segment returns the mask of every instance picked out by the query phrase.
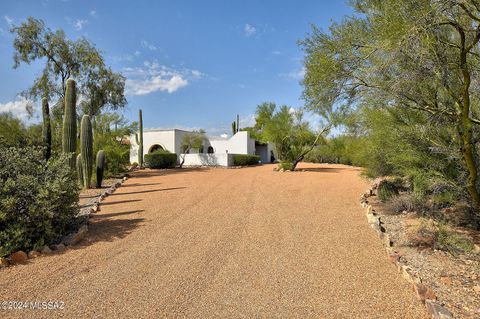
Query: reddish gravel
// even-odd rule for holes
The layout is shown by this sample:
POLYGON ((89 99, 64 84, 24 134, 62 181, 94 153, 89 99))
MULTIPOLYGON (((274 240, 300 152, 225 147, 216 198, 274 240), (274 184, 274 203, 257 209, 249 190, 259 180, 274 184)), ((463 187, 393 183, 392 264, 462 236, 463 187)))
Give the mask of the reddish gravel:
POLYGON ((331 318, 428 318, 422 306, 417 302, 408 284, 387 261, 385 250, 373 230, 368 226, 363 210, 359 205, 359 196, 369 185, 358 176, 360 170, 346 166, 303 164, 308 172, 288 173, 273 172, 271 165, 241 169, 189 169, 154 172, 140 171, 103 202, 100 212, 91 219, 90 234, 85 241, 62 254, 38 258, 26 264, 0 270, 0 300, 37 301, 57 300, 66 303, 63 310, 38 311, 26 310, 0 310, 0 317, 130 318, 181 317, 210 318, 294 317, 331 318))

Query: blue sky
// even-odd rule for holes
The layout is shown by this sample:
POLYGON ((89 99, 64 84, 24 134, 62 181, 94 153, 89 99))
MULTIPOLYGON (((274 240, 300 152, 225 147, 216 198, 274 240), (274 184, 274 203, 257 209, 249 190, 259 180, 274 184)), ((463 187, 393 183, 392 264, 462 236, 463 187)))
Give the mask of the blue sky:
POLYGON ((41 64, 23 65, 15 71, 12 67, 12 36, 8 32, 10 25, 20 23, 29 16, 40 18, 52 29, 62 28, 73 39, 84 36, 94 43, 103 53, 107 63, 116 71, 123 73, 127 78, 127 95, 128 105, 123 112, 128 119, 136 120, 138 108, 142 108, 144 113, 144 126, 148 128, 205 128, 212 136, 230 132, 230 124, 238 113, 241 118, 241 126, 251 125, 256 106, 266 100, 295 107, 302 107, 300 82, 302 77, 303 53, 297 44, 309 31, 312 23, 324 29, 334 20, 338 21, 352 11, 343 0, 331 1, 324 0, 310 1, 208 1, 139 1, 9 0, 2 0, 0 5, 0 71, 2 82, 0 89, 0 111, 10 110, 19 116, 24 116, 23 108, 24 102, 18 97, 18 93, 32 84, 33 80, 41 71, 41 64))

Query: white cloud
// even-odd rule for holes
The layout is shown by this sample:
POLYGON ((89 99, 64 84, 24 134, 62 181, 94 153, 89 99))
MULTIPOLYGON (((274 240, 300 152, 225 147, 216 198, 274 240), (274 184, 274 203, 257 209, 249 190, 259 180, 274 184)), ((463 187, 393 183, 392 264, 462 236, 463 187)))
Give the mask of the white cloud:
POLYGON ((256 29, 255 27, 247 23, 246 25, 245 23, 245 29, 244 27, 245 35, 245 36, 249 37, 255 34, 257 30, 256 29))
POLYGON ((12 26, 14 22, 14 19, 10 17, 7 15, 5 15, 4 18, 6 22, 9 26, 12 26))
POLYGON ((72 25, 74 26, 75 30, 79 31, 83 29, 84 25, 86 25, 88 22, 88 20, 78 19, 74 21, 72 25))
POLYGON ((91 10, 89 13, 90 16, 96 18, 97 16, 97 12, 95 10, 91 10))
POLYGON ((134 53, 135 56, 137 57, 141 55, 141 52, 138 50, 137 49, 134 53))
POLYGON ((279 74, 281 77, 293 79, 300 80, 304 78, 305 76, 306 70, 303 66, 303 68, 295 70, 293 70, 287 73, 283 73, 279 74))
POLYGON ((143 67, 125 68, 124 67, 123 72, 126 77, 126 90, 128 95, 146 95, 158 91, 172 93, 188 85, 190 80, 197 79, 204 75, 198 70, 182 69, 176 69, 162 65, 160 65, 156 62, 145 61, 143 67))
POLYGON ((275 50, 271 52, 273 53, 271 54, 276 55, 280 55, 283 53, 281 51, 275 50))
POLYGON ((158 48, 154 45, 149 43, 145 40, 142 40, 141 42, 141 46, 144 48, 146 48, 152 51, 156 51, 157 49, 158 48))
POLYGON ((27 118, 29 115, 27 110, 27 106, 29 108, 33 108, 33 106, 32 102, 22 97, 15 101, 11 101, 6 103, 0 103, 0 113, 7 112, 11 112, 13 115, 23 119, 27 118))

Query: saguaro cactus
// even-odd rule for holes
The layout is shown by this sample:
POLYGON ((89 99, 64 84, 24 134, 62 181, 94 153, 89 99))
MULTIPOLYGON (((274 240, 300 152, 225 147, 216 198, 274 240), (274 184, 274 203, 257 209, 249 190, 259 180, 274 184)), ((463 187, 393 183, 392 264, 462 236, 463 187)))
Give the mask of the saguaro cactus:
POLYGON ((82 155, 80 154, 78 154, 76 160, 76 166, 78 178, 78 181, 81 188, 83 188, 84 184, 83 172, 82 155))
POLYGON ((236 126, 236 122, 234 122, 236 121, 232 122, 232 135, 235 135, 237 132, 236 126))
POLYGON ((136 134, 136 142, 138 145, 138 161, 139 167, 143 167, 143 124, 142 111, 140 108, 139 113, 139 132, 140 133, 136 134))
POLYGON ((239 122, 239 116, 237 113, 236 126, 236 133, 238 133, 240 129, 239 122))
POLYGON ((81 150, 83 169, 83 173, 84 187, 88 189, 90 186, 92 172, 93 166, 93 136, 92 127, 89 115, 83 115, 81 123, 81 133, 80 138, 81 150))
POLYGON ((65 103, 65 108, 63 122, 63 133, 62 144, 63 152, 70 155, 70 165, 72 169, 75 169, 76 163, 75 155, 76 151, 77 134, 76 115, 76 82, 72 79, 68 79, 66 84, 65 103))
POLYGON ((96 186, 97 188, 101 188, 101 185, 103 180, 105 164, 105 160, 106 160, 104 151, 102 150, 101 150, 97 152, 96 161, 96 186))
POLYGON ((42 102, 42 108, 43 124, 42 129, 43 141, 45 146, 45 150, 44 155, 46 160, 50 159, 51 153, 51 143, 52 139, 51 130, 51 126, 49 110, 48 99, 43 97, 42 102))

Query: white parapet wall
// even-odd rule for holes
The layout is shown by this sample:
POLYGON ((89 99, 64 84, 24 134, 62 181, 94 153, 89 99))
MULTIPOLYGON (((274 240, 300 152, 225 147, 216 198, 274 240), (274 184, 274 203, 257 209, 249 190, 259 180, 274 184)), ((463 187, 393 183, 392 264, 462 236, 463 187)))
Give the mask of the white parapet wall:
POLYGON ((195 154, 185 154, 185 161, 184 166, 221 166, 226 167, 233 166, 233 158, 234 154, 221 153, 219 154, 195 154))

